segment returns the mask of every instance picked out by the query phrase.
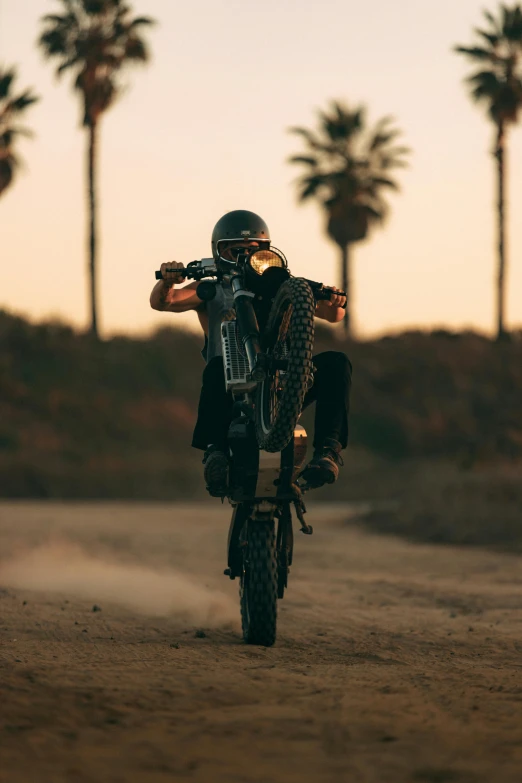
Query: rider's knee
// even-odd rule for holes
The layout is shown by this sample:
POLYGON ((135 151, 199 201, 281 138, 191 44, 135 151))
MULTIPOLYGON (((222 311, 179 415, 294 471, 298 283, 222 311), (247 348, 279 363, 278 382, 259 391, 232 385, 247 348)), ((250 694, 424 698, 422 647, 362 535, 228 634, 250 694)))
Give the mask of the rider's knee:
POLYGON ((346 378, 349 382, 351 380, 352 370, 352 366, 348 357, 345 353, 337 351, 326 351, 315 358, 319 359, 320 356, 320 362, 327 371, 334 373, 337 377, 342 376, 346 378))

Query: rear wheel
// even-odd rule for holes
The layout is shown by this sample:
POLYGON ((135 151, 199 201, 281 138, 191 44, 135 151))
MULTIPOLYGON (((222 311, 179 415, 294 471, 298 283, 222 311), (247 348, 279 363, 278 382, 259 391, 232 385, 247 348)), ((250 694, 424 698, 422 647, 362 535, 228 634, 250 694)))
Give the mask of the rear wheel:
POLYGON ((312 378, 312 356, 314 337, 315 300, 311 289, 305 279, 291 278, 281 286, 274 300, 263 338, 263 348, 268 358, 268 370, 266 379, 257 386, 255 419, 257 440, 260 448, 270 452, 280 452, 290 441, 302 409, 304 398, 312 378))
POLYGON ((278 580, 274 521, 266 521, 249 519, 242 530, 243 570, 240 582, 240 600, 243 637, 246 643, 272 647, 276 638, 278 580))

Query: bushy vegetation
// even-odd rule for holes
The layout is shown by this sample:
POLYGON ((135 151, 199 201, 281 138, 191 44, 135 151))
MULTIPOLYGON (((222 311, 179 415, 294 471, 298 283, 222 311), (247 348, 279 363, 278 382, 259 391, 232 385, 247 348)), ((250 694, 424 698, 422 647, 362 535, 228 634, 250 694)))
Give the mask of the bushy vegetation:
MULTIPOLYGON (((151 498, 164 499, 204 497, 201 469, 201 454, 190 447, 203 367, 198 337, 176 329, 163 329, 147 339, 115 337, 102 343, 61 323, 33 324, 0 310, 0 497, 108 498, 151 498)), ((522 340, 518 335, 509 343, 496 344, 476 334, 425 333, 415 332, 359 343, 340 343, 329 330, 318 329, 317 350, 347 350, 354 366, 351 429, 351 452, 389 464, 420 459, 441 460, 463 469, 522 460, 522 340)), ((338 497, 357 497, 349 478, 357 473, 358 456, 351 456, 345 482, 333 493, 338 497)), ((369 483, 361 482, 359 491, 366 494, 369 483)), ((311 413, 306 413, 305 424, 311 423, 311 413)))
POLYGON ((477 466, 472 470, 456 470, 451 463, 417 460, 402 466, 402 470, 390 470, 390 466, 372 471, 374 480, 382 481, 391 500, 363 511, 359 520, 365 527, 380 533, 392 533, 417 541, 483 546, 515 552, 522 552, 522 498, 521 465, 507 462, 477 466))
POLYGON ((150 341, 120 337, 101 342, 61 324, 32 325, 21 319, 2 313, 0 317, 0 495, 7 497, 155 497, 189 496, 199 483, 199 471, 194 471, 194 458, 189 449, 191 427, 199 392, 198 343, 193 336, 174 331, 158 332, 150 341))
POLYGON ((352 443, 390 457, 408 457, 423 456, 448 458, 464 466, 504 459, 516 460, 522 456, 522 335, 516 334, 509 343, 499 344, 477 334, 435 331, 430 333, 409 332, 351 345, 349 351, 354 367, 354 385, 352 425, 352 443))

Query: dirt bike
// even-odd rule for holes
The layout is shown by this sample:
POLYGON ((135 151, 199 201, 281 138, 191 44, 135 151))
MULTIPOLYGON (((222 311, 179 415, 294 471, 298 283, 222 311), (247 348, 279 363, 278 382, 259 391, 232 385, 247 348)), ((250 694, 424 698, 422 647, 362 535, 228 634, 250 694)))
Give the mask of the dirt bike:
MULTIPOLYGON (((225 282, 230 285, 234 298, 235 319, 222 321, 221 332, 226 387, 234 399, 233 416, 228 432, 230 455, 228 498, 233 510, 228 539, 228 565, 224 573, 231 579, 239 578, 242 630, 245 643, 272 646, 276 638, 277 600, 283 598, 293 557, 292 505, 303 533, 310 535, 314 531, 304 518, 306 511, 302 493, 308 488, 299 482, 299 473, 306 462, 307 434, 298 422, 306 393, 313 383, 314 318, 317 300, 332 298, 334 291, 317 282, 291 276, 284 253, 273 248, 251 252, 243 248, 234 262, 221 257, 191 262, 181 271, 185 278, 200 281, 196 295, 205 302, 215 297, 217 284, 225 282)), ((156 272, 156 278, 161 280, 161 272, 156 272)))

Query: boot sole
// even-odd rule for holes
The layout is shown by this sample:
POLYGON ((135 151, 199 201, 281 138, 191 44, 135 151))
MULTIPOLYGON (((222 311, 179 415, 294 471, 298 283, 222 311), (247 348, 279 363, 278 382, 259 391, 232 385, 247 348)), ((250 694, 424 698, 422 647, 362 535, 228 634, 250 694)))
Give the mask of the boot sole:
POLYGON ((207 490, 211 496, 218 497, 222 497, 226 495, 228 490, 228 461, 225 455, 220 456, 222 457, 209 458, 204 470, 204 478, 207 490))
POLYGON ((321 486, 333 484, 337 480, 339 473, 324 469, 319 466, 306 469, 301 475, 301 478, 308 484, 310 488, 320 488, 321 486))

